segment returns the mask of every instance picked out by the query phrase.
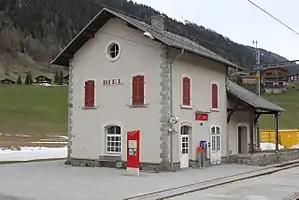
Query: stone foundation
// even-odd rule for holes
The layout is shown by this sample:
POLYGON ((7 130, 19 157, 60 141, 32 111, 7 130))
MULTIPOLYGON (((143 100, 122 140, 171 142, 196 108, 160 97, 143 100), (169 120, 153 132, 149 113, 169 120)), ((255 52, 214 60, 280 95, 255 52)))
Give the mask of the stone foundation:
MULTIPOLYGON (((67 165, 77 166, 84 167, 105 167, 110 168, 125 169, 126 167, 126 162, 120 161, 98 160, 82 159, 78 159, 70 158, 72 159, 68 159, 65 163, 67 165)), ((169 171, 168 168, 164 168, 164 165, 159 163, 140 163, 140 170, 158 173, 161 172, 165 172, 169 171)), ((178 171, 180 168, 180 163, 174 163, 174 171, 178 171)))
POLYGON ((284 151, 275 153, 265 153, 247 154, 233 155, 229 156, 228 161, 226 162, 232 163, 243 164, 259 166, 265 166, 269 165, 282 163, 294 160, 299 159, 299 150, 292 150, 288 151, 284 151))
MULTIPOLYGON (((111 160, 107 159, 103 160, 101 160, 79 159, 71 158, 72 159, 67 159, 65 163, 67 165, 77 166, 86 167, 104 167, 121 169, 125 169, 126 167, 126 162, 121 161, 117 159, 111 160)), ((165 168, 163 163, 140 163, 140 170, 159 173, 160 172, 170 172, 171 167, 170 166, 165 168)), ((189 164, 191 168, 200 168, 199 163, 195 160, 189 160, 189 164)), ((176 172, 180 170, 180 164, 181 163, 177 162, 173 164, 173 171, 176 172)), ((224 157, 222 159, 222 163, 230 163, 233 161, 229 161, 228 158, 224 157)), ((211 166, 209 159, 208 159, 205 164, 207 164, 203 167, 207 167, 211 166)))

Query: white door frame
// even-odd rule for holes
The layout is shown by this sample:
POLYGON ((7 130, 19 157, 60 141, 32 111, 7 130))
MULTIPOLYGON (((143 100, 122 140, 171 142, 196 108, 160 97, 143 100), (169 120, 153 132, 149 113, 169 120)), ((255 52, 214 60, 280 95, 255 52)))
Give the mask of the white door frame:
POLYGON ((221 127, 216 125, 214 125, 210 127, 210 163, 214 165, 216 164, 220 164, 221 162, 221 158, 222 154, 221 153, 222 149, 221 142, 221 127), (214 131, 212 130, 214 127, 214 131), (219 130, 218 132, 216 131, 219 130), (213 144, 214 141, 214 146, 213 144))
POLYGON ((188 168, 189 166, 190 147, 190 136, 192 131, 192 127, 188 125, 184 125, 180 127, 180 137, 179 141, 180 149, 180 168, 188 168), (182 127, 186 127, 188 128, 187 132, 186 132, 182 134, 182 127), (183 145, 183 139, 188 140, 186 141, 188 142, 184 141, 184 148, 183 145))
MULTIPOLYGON (((246 142, 247 146, 249 142, 249 133, 250 135, 249 125, 246 123, 238 123, 236 127, 236 134, 237 132, 236 137, 236 144, 237 144, 236 149, 237 155, 239 152, 238 153, 239 144, 239 139, 238 128, 241 127, 246 127, 246 142)), ((248 151, 248 146, 247 148, 248 151)))

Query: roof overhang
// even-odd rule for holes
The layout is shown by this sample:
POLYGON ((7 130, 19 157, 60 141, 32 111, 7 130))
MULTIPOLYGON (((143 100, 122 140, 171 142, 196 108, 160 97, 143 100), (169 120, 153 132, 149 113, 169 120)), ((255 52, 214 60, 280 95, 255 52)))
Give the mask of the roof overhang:
MULTIPOLYGON (((121 19, 128 23, 129 25, 134 27, 144 32, 148 32, 152 33, 156 41, 163 43, 168 46, 178 49, 182 50, 183 48, 181 46, 172 44, 169 40, 170 38, 166 39, 161 36, 161 33, 152 30, 152 28, 146 26, 141 22, 134 19, 108 9, 104 8, 81 30, 57 56, 51 62, 51 64, 59 65, 67 67, 69 66, 70 61, 74 55, 89 39, 93 37, 100 28, 110 19, 116 17, 121 19)), ((214 61, 223 64, 227 67, 231 67, 244 70, 243 68, 230 62, 223 59, 218 59, 212 58, 203 54, 193 51, 190 49, 183 49, 186 51, 214 61)))
POLYGON ((279 112, 285 112, 285 110, 279 106, 267 100, 262 97, 257 95, 242 87, 231 81, 228 81, 227 90, 228 94, 229 94, 244 102, 254 108, 262 111, 279 112))
POLYGON ((104 9, 96 15, 68 44, 58 55, 58 56, 54 58, 51 62, 51 64, 59 65, 64 66, 69 66, 69 62, 70 60, 73 56, 89 39, 93 37, 100 28, 110 19, 115 16, 113 16, 109 11, 108 13, 106 9, 104 9))

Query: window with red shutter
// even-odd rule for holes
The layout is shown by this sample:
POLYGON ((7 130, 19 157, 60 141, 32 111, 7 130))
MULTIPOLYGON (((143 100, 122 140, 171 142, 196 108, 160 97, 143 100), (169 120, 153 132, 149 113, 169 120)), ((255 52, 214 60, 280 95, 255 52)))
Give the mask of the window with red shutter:
POLYGON ((145 103, 145 97, 144 93, 145 87, 145 83, 144 76, 140 75, 139 75, 132 77, 132 105, 144 105, 145 103))
POLYGON ((89 81, 85 81, 85 93, 84 106, 87 108, 96 106, 95 105, 95 95, 94 97, 95 81, 93 80, 87 80, 89 81))
POLYGON ((212 86, 212 103, 211 101, 212 105, 212 109, 218 109, 218 85, 215 83, 213 83, 212 86))
POLYGON ((182 88, 183 92, 182 93, 183 97, 182 98, 184 107, 185 106, 190 106, 191 104, 191 83, 190 78, 186 77, 185 76, 182 80, 182 88))

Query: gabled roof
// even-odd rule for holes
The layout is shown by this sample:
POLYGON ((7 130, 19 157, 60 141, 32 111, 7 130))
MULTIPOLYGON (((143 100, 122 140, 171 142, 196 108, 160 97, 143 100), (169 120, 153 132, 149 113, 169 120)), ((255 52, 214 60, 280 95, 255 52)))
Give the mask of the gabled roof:
POLYGON ((248 104, 257 109, 268 111, 280 112, 284 112, 285 110, 279 106, 251 92, 235 83, 231 81, 228 81, 227 90, 228 93, 234 96, 248 104))
POLYGON ((2 82, 7 81, 12 82, 16 82, 14 80, 7 78, 5 78, 0 81, 2 82))
POLYGON ((34 78, 35 79, 44 78, 48 80, 52 80, 52 79, 47 77, 44 75, 40 75, 34 78))
POLYGON ((73 56, 97 31, 110 19, 114 17, 120 18, 132 26, 142 31, 147 32, 154 36, 155 40, 165 44, 171 47, 181 49, 209 59, 217 62, 222 63, 228 66, 236 68, 243 69, 243 68, 225 59, 219 55, 198 44, 187 38, 165 31, 162 32, 154 29, 153 27, 149 25, 144 22, 134 19, 123 14, 105 8, 95 16, 77 35, 62 51, 51 63, 52 64, 60 65, 65 66, 69 66, 69 61, 73 56))

